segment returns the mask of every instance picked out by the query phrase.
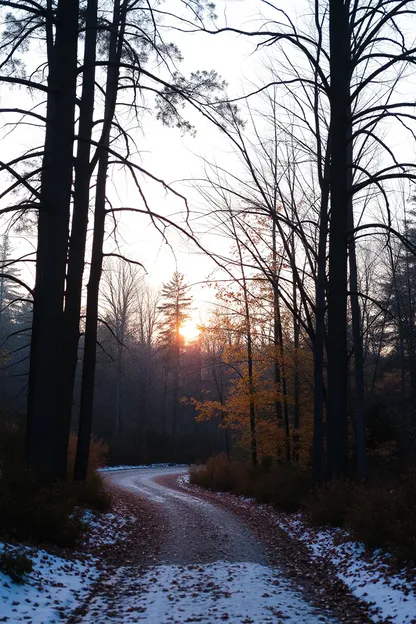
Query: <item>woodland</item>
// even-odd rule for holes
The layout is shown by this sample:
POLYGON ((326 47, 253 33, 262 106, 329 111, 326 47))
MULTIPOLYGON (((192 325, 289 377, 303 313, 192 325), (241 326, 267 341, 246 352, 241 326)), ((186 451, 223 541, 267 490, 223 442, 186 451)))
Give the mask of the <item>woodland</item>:
POLYGON ((259 17, 250 24, 222 23, 221 10, 205 0, 0 0, 2 23, 0 45, 1 122, 5 144, 0 163, 0 377, 1 441, 0 509, 6 510, 3 530, 7 533, 26 509, 14 492, 49 488, 55 498, 74 482, 82 489, 70 490, 72 499, 89 496, 106 505, 92 472, 101 463, 137 465, 160 461, 199 464, 190 479, 212 489, 236 491, 293 510, 305 505, 316 523, 348 524, 368 543, 388 545, 402 558, 416 558, 415 528, 416 372, 416 196, 415 121, 416 3, 412 0, 311 0, 292 13, 283 2, 258 2, 259 17), (228 149, 230 166, 208 158, 198 161, 187 188, 162 178, 148 166, 139 141, 150 120, 183 135, 197 134, 201 123, 228 149), (233 95, 217 67, 182 73, 179 41, 199 32, 213 48, 218 39, 237 36, 247 41, 263 66, 256 83, 233 95), (126 214, 137 219, 137 228, 150 227, 174 252, 161 285, 152 282, 146 271, 146 257, 125 255, 119 236, 126 214), (200 304, 187 274, 175 266, 174 245, 188 245, 190 262, 202 255, 212 264, 209 272, 200 275, 211 306, 192 338, 183 330, 200 304), (151 184, 175 203, 165 212, 147 191, 151 184), (131 203, 124 203, 114 190, 122 176, 132 186, 131 203), (23 246, 28 237, 36 241, 34 249, 23 246))

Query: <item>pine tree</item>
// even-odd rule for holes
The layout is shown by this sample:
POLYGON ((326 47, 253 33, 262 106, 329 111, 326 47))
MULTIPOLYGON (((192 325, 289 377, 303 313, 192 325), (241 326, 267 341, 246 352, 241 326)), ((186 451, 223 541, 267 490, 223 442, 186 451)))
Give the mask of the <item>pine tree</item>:
POLYGON ((159 333, 159 343, 165 354, 165 368, 166 374, 164 406, 164 423, 166 418, 167 380, 170 369, 173 373, 173 398, 172 421, 172 436, 173 446, 175 446, 176 431, 179 401, 180 362, 181 356, 181 352, 184 342, 180 332, 181 327, 189 317, 190 308, 192 303, 192 298, 188 296, 189 288, 185 281, 184 275, 176 271, 171 280, 162 286, 161 296, 162 302, 158 309, 162 316, 159 333))
POLYGON ((19 278, 20 274, 20 270, 16 266, 12 264, 11 258, 13 254, 13 249, 10 243, 9 235, 3 234, 0 244, 0 335, 4 336, 5 330, 7 334, 6 327, 10 321, 12 314, 12 308, 13 304, 18 303, 21 296, 18 288, 12 278, 19 278))

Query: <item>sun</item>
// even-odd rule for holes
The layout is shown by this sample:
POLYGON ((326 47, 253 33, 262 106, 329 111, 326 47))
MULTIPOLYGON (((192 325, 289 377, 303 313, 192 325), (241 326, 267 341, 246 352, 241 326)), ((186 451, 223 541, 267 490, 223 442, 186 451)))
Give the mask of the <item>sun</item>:
POLYGON ((199 337, 200 331, 198 326, 196 322, 190 319, 183 323, 179 330, 179 332, 184 339, 186 344, 192 343, 199 337))

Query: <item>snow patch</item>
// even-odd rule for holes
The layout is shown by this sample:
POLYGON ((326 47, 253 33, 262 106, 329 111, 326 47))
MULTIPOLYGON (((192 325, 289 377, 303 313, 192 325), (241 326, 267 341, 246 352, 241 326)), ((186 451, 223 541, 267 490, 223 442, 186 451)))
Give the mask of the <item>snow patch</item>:
POLYGON ((187 468, 190 466, 187 464, 163 463, 154 463, 156 464, 138 465, 130 465, 108 466, 98 469, 98 472, 116 471, 127 470, 145 469, 166 468, 187 468))
POLYGON ((409 571, 403 570, 394 574, 390 570, 389 563, 390 555, 378 550, 369 555, 364 544, 352 540, 350 534, 342 529, 331 528, 316 530, 306 525, 300 513, 292 516, 279 514, 278 525, 290 535, 305 542, 312 556, 327 559, 335 566, 337 575, 350 589, 354 595, 371 606, 373 622, 380 622, 386 619, 395 624, 416 624, 416 597, 415 588, 407 579, 409 571))
POLYGON ((146 568, 142 575, 135 575, 131 569, 123 568, 109 582, 105 595, 95 598, 90 605, 89 614, 81 621, 87 624, 95 624, 100 613, 100 623, 113 622, 127 623, 140 622, 151 624, 195 622, 210 623, 221 621, 243 624, 283 621, 288 624, 328 624, 336 622, 325 614, 306 603, 300 594, 296 592, 278 570, 254 563, 231 563, 219 561, 214 563, 199 565, 164 565, 146 568), (111 587, 120 587, 122 582, 124 596, 117 595, 117 603, 113 603, 111 587))
POLYGON ((126 541, 129 537, 132 526, 137 522, 137 518, 133 516, 126 514, 125 510, 122 516, 123 510, 119 513, 112 513, 98 514, 86 509, 83 514, 82 518, 83 522, 87 525, 89 530, 84 539, 85 542, 92 545, 113 545, 119 542, 126 541))
MULTIPOLYGON (((84 601, 98 575, 96 568, 91 561, 68 560, 49 553, 41 549, 25 547, 19 547, 19 552, 23 552, 33 561, 33 571, 25 577, 24 583, 17 584, 12 581, 9 576, 0 571, 0 620, 9 624, 17 622, 27 621, 31 624, 56 624, 68 616, 69 612, 73 610, 84 601)), ((4 552, 6 545, 0 542, 0 552, 4 552)), ((8 550, 13 551, 14 547, 7 545, 8 550)))

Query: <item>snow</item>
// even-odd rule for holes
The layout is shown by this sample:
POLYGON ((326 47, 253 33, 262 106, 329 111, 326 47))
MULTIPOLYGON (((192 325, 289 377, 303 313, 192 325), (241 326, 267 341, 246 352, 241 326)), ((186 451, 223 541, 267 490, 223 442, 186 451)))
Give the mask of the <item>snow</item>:
POLYGON ((183 468, 189 468, 188 464, 163 463, 162 463, 157 463, 153 464, 133 465, 106 466, 97 470, 100 472, 114 471, 129 470, 143 469, 166 468, 176 467, 183 468))
POLYGON ((166 565, 147 567, 141 576, 133 573, 131 569, 121 568, 116 576, 107 582, 110 586, 104 596, 97 596, 91 603, 88 615, 81 621, 85 624, 95 624, 98 613, 102 622, 125 623, 142 622, 150 624, 195 622, 210 623, 220 621, 228 621, 234 624, 264 623, 284 620, 288 624, 331 624, 334 620, 319 613, 303 599, 299 593, 293 590, 289 582, 282 578, 282 572, 256 563, 232 563, 219 561, 202 565, 166 565), (124 595, 113 607, 111 587, 119 587, 123 584, 124 595))
POLYGON ((177 482, 178 480, 179 485, 189 485, 190 483, 190 476, 191 475, 187 474, 179 477, 178 478, 177 482))
MULTIPOLYGON (((15 584, 5 572, 0 571, 0 622, 12 623, 25 621, 31 624, 55 624, 61 621, 86 598, 97 575, 97 571, 91 561, 68 560, 36 548, 20 547, 19 552, 23 552, 33 561, 33 571, 24 579, 24 583, 15 584)), ((0 542, 0 552, 4 552, 5 544, 0 542)), ((14 547, 8 545, 8 549, 12 551, 14 547)))
POLYGON ((404 569, 397 573, 391 573, 389 565, 390 555, 379 550, 369 554, 363 543, 352 540, 350 535, 346 530, 331 528, 316 530, 308 527, 304 521, 301 514, 291 515, 279 515, 278 525, 292 536, 305 542, 313 557, 324 557, 336 566, 337 575, 350 589, 355 596, 373 607, 372 617, 374 622, 380 622, 386 619, 395 624, 416 624, 416 594, 411 584, 407 579, 409 572, 404 569))
MULTIPOLYGON (((217 492, 215 496, 233 499, 245 507, 256 506, 260 513, 265 513, 272 516, 280 527, 292 537, 303 541, 309 549, 312 557, 325 559, 335 567, 337 577, 346 584, 354 595, 369 605, 373 623, 388 621, 392 624, 416 624, 416 584, 414 570, 404 568, 398 572, 392 572, 391 566, 392 556, 380 550, 370 553, 363 543, 355 541, 345 529, 329 528, 316 529, 308 526, 302 513, 292 514, 277 511, 269 505, 257 505, 254 499, 217 492), (409 582, 410 577, 413 581, 409 582)), ((191 493, 201 488, 190 484, 184 477, 178 477, 178 483, 191 493)))
POLYGON ((132 527, 137 521, 136 517, 129 515, 122 511, 123 515, 115 513, 107 513, 99 515, 89 510, 85 510, 82 518, 84 523, 88 525, 89 532, 84 538, 89 544, 102 546, 113 545, 127 540, 132 527))
MULTIPOLYGON (((99 562, 90 555, 86 556, 76 551, 71 559, 67 559, 38 548, 26 546, 15 547, 8 544, 7 549, 11 551, 16 550, 27 555, 33 561, 33 571, 24 577, 22 584, 14 583, 9 576, 0 571, 0 622, 13 623, 26 621, 30 624, 55 624, 65 619, 86 601, 92 590, 94 584, 100 579, 99 562)), ((83 522, 88 525, 88 530, 79 551, 88 550, 90 545, 104 547, 127 540, 132 524, 138 520, 127 513, 121 507, 118 513, 97 514, 87 510, 83 512, 83 522)), ((4 550, 6 544, 0 542, 0 553, 4 550)))

